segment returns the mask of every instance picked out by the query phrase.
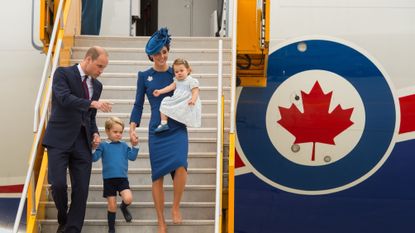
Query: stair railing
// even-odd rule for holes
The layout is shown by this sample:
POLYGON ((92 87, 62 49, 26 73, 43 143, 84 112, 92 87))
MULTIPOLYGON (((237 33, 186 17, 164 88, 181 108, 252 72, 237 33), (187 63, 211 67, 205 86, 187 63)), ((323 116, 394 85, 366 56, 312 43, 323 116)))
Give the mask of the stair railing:
POLYGON ((43 151, 39 150, 40 145, 46 123, 51 94, 52 78, 47 80, 48 76, 53 77, 54 70, 55 71, 59 61, 61 48, 62 46, 63 30, 60 30, 58 36, 58 28, 63 29, 64 27, 64 22, 62 17, 63 7, 66 2, 72 2, 70 1, 60 0, 57 10, 48 51, 42 75, 41 82, 36 100, 34 116, 34 128, 33 130, 35 134, 34 141, 31 152, 29 165, 16 216, 13 229, 13 233, 18 233, 24 206, 28 195, 28 191, 30 186, 30 200, 28 200, 28 210, 31 216, 36 216, 38 209, 38 197, 40 200, 40 195, 35 195, 41 192, 37 192, 36 188, 42 188, 43 184, 36 185, 34 166, 39 154, 43 154, 43 151), (40 114, 39 109, 42 104, 41 117, 40 114), (45 89, 46 80, 48 83, 46 90, 45 89), (58 38, 56 45, 55 42, 56 37, 58 38), (53 55, 53 62, 51 63, 52 57, 53 55), (54 55, 51 54, 54 50, 54 55), (50 71, 51 64, 52 67, 50 71), (44 98, 42 102, 42 97, 44 98))
POLYGON ((65 1, 61 0, 59 3, 58 9, 55 20, 53 28, 50 42, 49 47, 46 58, 45 63, 42 74, 41 81, 35 104, 34 113, 34 126, 33 131, 35 134, 38 130, 39 118, 39 110, 41 103, 41 99, 43 95, 43 92, 47 77, 48 72, 50 67, 50 63, 52 56, 53 48, 57 34, 57 32, 59 25, 59 21, 61 24, 61 28, 63 28, 63 22, 61 19, 63 4, 65 1))
POLYGON ((222 165, 223 159, 223 133, 224 129, 223 125, 224 107, 224 98, 222 88, 222 84, 223 74, 222 70, 223 50, 223 42, 221 38, 218 42, 218 70, 217 93, 217 140, 216 163, 216 181, 215 204, 215 233, 221 232, 222 223, 221 219, 222 199, 222 183, 223 185, 222 179, 223 163, 222 165))
POLYGON ((234 232, 234 199, 235 185, 234 181, 235 159, 235 119, 236 115, 235 111, 236 97, 236 72, 237 50, 237 37, 238 1, 232 1, 233 5, 232 10, 232 54, 231 77, 231 91, 230 98, 231 96, 230 109, 230 121, 229 144, 229 161, 228 168, 229 166, 228 181, 228 221, 227 219, 228 232, 234 232))
POLYGON ((33 48, 40 51, 43 51, 43 47, 37 44, 36 43, 34 39, 34 23, 35 25, 34 18, 35 4, 35 0, 32 0, 32 4, 31 17, 31 43, 33 48))

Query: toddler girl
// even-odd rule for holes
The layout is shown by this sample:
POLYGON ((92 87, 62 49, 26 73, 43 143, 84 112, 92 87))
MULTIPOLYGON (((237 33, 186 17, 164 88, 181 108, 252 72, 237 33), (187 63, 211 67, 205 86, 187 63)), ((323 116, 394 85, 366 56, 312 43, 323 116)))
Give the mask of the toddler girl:
POLYGON ((173 70, 175 75, 174 82, 168 86, 162 89, 158 89, 153 92, 153 95, 157 97, 161 94, 164 94, 174 90, 174 94, 170 97, 165 97, 162 101, 160 107, 161 124, 155 129, 155 133, 159 133, 169 129, 168 122, 168 117, 184 124, 189 127, 201 127, 201 102, 199 98, 199 84, 198 80, 191 77, 190 75, 191 69, 187 61, 179 58, 174 61, 173 66, 173 70))

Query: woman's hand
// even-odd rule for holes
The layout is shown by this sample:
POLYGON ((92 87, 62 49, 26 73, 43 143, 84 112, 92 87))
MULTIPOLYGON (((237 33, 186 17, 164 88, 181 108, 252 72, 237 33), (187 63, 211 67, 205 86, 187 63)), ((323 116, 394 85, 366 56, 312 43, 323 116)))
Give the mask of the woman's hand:
POLYGON ((157 89, 153 91, 153 95, 156 97, 157 97, 161 94, 160 90, 157 89))

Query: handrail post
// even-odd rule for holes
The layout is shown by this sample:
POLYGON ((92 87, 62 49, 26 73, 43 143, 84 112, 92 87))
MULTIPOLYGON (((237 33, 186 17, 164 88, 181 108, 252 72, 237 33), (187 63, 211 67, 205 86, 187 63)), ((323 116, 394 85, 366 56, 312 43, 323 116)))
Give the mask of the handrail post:
MULTIPOLYGON (((61 19, 61 17, 63 6, 64 0, 60 0, 55 20, 51 38, 45 63, 42 75, 41 82, 37 96, 35 104, 34 113, 34 121, 33 132, 37 132, 38 128, 39 116, 39 108, 41 101, 43 91, 46 80, 47 71, 49 67, 53 49, 57 32, 58 28, 58 23, 61 19)), ((62 22, 61 26, 62 24, 63 26, 63 20, 62 22)))
POLYGON ((222 115, 223 115, 222 100, 223 93, 222 92, 222 62, 223 58, 222 54, 223 46, 223 42, 221 38, 218 43, 218 74, 217 89, 218 87, 217 94, 217 140, 216 163, 216 177, 215 214, 215 233, 218 233, 220 230, 220 225, 219 223, 221 215, 221 195, 222 185, 221 181, 222 171, 221 167, 222 161, 222 132, 223 128, 222 115))
POLYGON ((132 24, 132 14, 133 16, 132 10, 133 12, 132 8, 132 4, 133 6, 132 0, 130 0, 129 5, 130 9, 129 10, 129 35, 130 37, 133 36, 132 27, 133 29, 132 24))
POLYGON ((37 45, 34 39, 34 16, 35 0, 32 0, 32 4, 31 17, 31 43, 34 49, 35 48, 37 50, 42 51, 43 49, 43 47, 38 45, 38 43, 37 45))
POLYGON ((37 211, 35 203, 36 197, 35 193, 36 187, 35 182, 34 173, 32 170, 31 175, 31 183, 34 184, 29 187, 31 187, 31 191, 30 189, 32 196, 31 194, 32 199, 32 203, 33 203, 31 206, 31 213, 32 215, 36 214, 37 211))

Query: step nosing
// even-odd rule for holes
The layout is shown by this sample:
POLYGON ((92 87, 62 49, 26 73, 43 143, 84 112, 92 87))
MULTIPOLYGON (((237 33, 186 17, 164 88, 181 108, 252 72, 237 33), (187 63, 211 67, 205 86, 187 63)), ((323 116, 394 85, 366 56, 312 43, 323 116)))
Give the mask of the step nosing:
MULTIPOLYGON (((110 58, 109 63, 109 65, 114 64, 140 64, 149 65, 153 64, 149 61, 141 60, 111 60, 110 58)), ((192 66, 199 65, 207 65, 205 64, 213 65, 217 65, 218 63, 218 61, 209 61, 211 60, 203 61, 193 60, 188 62, 194 65, 192 66)), ((78 63, 82 61, 82 59, 72 59, 74 58, 70 59, 70 62, 74 63, 78 63)), ((226 61, 222 61, 222 64, 231 64, 231 61, 229 60, 224 60, 226 61)), ((172 65, 172 62, 168 62, 168 64, 172 65)))
MULTIPOLYGON (((119 113, 111 112, 107 113, 99 112, 98 114, 97 112, 97 117, 102 116, 111 116, 115 115, 119 116, 123 116, 127 117, 130 116, 131 113, 127 112, 129 113, 117 112, 119 113)), ((218 114, 216 113, 205 113, 202 115, 207 116, 211 116, 209 117, 215 116, 218 114)), ((141 115, 149 117, 151 113, 144 113, 141 115)), ((228 114, 230 113, 225 113, 225 117, 228 114)))
MULTIPOLYGON (((186 185, 185 187, 185 191, 202 190, 214 190, 216 189, 216 185, 186 185)), ((151 190, 152 186, 153 185, 130 185, 130 189, 134 191, 135 190, 151 190)), ((93 184, 89 186, 90 191, 91 190, 101 190, 103 189, 102 185, 95 185, 93 184)), ((167 190, 173 190, 173 185, 164 185, 164 189, 167 190)), ((71 189, 72 185, 68 185, 68 189, 71 189)), ((49 183, 48 185, 45 185, 45 187, 50 187, 49 183)))
MULTIPOLYGON (((208 133, 217 132, 217 127, 208 127, 190 128, 189 126, 188 131, 191 132, 197 132, 201 133, 205 132, 208 133)), ((139 128, 135 130, 138 130, 140 132, 148 132, 148 128, 139 128)), ((98 127, 98 130, 101 131, 105 131, 105 127, 98 127)), ((129 131, 129 129, 128 128, 124 128, 125 132, 129 131)), ((225 126, 225 132, 227 128, 225 126)))
MULTIPOLYGON (((168 52, 172 53, 176 52, 203 53, 218 53, 219 49, 217 48, 206 47, 196 48, 189 48, 175 47, 177 48, 172 49, 168 52)), ((145 50, 145 48, 124 47, 114 47, 106 46, 105 49, 108 52, 136 52, 136 53, 140 52, 144 54, 145 50)), ((87 46, 74 46, 73 45, 72 50, 82 51, 86 51, 91 47, 87 46)), ((233 50, 230 48, 223 48, 222 51, 226 53, 230 52, 233 50)))
MULTIPOLYGON (((125 102, 129 102, 134 103, 135 101, 135 99, 116 99, 106 98, 102 98, 99 100, 114 102, 114 101, 116 102, 120 102, 124 103, 125 102)), ((214 104, 216 105, 218 101, 217 99, 211 100, 207 99, 209 100, 201 100, 202 103, 207 104, 214 104)), ((230 103, 230 100, 225 100, 225 103, 230 103)), ((144 101, 145 104, 149 104, 148 100, 144 101)))
MULTIPOLYGON (((107 76, 129 77, 127 78, 132 77, 136 78, 137 76, 137 72, 105 72, 99 77, 103 78, 107 78, 109 77, 107 76)), ((196 77, 203 76, 203 78, 217 78, 218 73, 192 73, 192 77, 196 77)), ((223 73, 222 76, 230 76, 233 74, 227 73, 223 73)))
MULTIPOLYGON (((138 220, 134 219, 130 222, 125 222, 125 220, 118 219, 116 222, 117 226, 125 226, 123 225, 130 226, 138 225, 143 226, 148 225, 155 226, 157 225, 157 221, 156 219, 144 220, 138 220)), ((209 226, 214 225, 215 220, 211 219, 201 219, 191 220, 183 219, 181 225, 184 226, 196 226, 207 225, 209 226)), ((84 226, 106 226, 107 224, 107 219, 85 219, 84 222, 84 226)), ((52 225, 56 225, 58 224, 56 219, 46 219, 44 220, 38 220, 43 224, 52 225)), ((168 225, 170 225, 174 227, 178 225, 172 223, 172 220, 166 219, 167 226, 168 225)))
MULTIPOLYGON (((181 207, 211 207, 215 205, 215 202, 191 202, 181 201, 180 204, 181 207)), ((144 202, 140 201, 134 201, 129 205, 132 207, 151 207, 155 206, 153 201, 148 201, 144 202)), ((109 204, 105 201, 88 201, 87 204, 88 207, 93 207, 106 206, 109 204)), ((52 206, 54 207, 55 205, 54 201, 50 200, 52 201, 41 201, 40 204, 43 204, 47 206, 47 207, 52 206)), ((165 202, 165 206, 169 207, 173 205, 173 202, 169 201, 171 202, 165 202)), ((68 205, 70 205, 71 201, 70 202, 69 200, 68 205)), ((120 201, 116 202, 120 204, 120 201)))
MULTIPOLYGON (((201 169, 195 168, 191 168, 193 169, 187 169, 187 173, 190 174, 216 174, 216 168, 199 168, 201 169)), ((129 168, 128 172, 129 176, 131 174, 141 174, 145 173, 146 174, 151 173, 151 168, 129 168)), ((102 174, 102 168, 92 168, 92 169, 91 173, 96 174, 102 174)))
MULTIPOLYGON (((136 90, 137 85, 103 85, 103 90, 122 90, 127 91, 136 90)), ((219 88, 216 86, 202 86, 204 87, 200 87, 200 91, 207 91, 216 90, 219 88)), ((224 86, 221 88, 225 91, 229 91, 230 90, 230 86, 224 86)))

